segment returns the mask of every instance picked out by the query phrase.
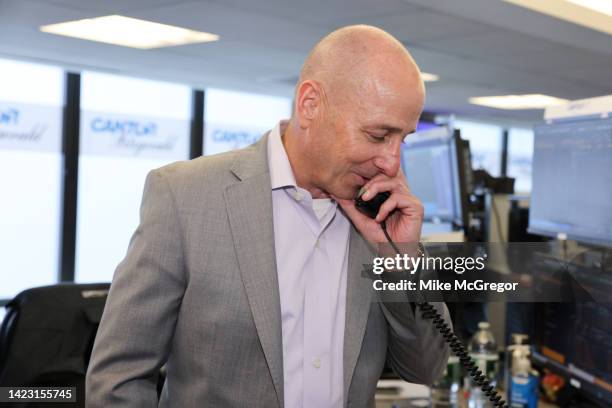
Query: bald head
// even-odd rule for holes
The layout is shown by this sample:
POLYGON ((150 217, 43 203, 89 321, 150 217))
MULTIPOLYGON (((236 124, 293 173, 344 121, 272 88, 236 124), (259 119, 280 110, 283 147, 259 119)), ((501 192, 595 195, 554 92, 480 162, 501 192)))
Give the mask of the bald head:
POLYGON ((416 87, 420 93, 425 93, 418 67, 405 47, 396 39, 388 33, 378 28, 365 25, 356 25, 341 28, 324 37, 311 51, 305 61, 301 71, 298 86, 306 80, 313 80, 321 84, 328 97, 334 98, 336 103, 344 102, 350 98, 351 94, 355 94, 372 84, 372 80, 383 80, 388 77, 403 77, 408 91, 414 91, 416 87))
POLYGON ((326 197, 352 198, 367 181, 378 175, 393 178, 400 174, 400 147, 405 135, 415 130, 424 103, 424 88, 417 65, 402 44, 383 30, 369 26, 350 26, 338 30, 323 38, 312 50, 305 61, 295 93, 295 110, 282 138, 297 184, 311 192, 313 197, 326 197))

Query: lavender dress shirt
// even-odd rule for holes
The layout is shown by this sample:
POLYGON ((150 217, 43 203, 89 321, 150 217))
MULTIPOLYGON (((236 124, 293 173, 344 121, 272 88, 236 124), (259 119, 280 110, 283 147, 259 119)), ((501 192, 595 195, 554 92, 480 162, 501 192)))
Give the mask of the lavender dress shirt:
POLYGON ((281 139, 287 122, 283 120, 271 131, 268 142, 268 159, 271 179, 275 249, 279 287, 282 322, 282 338, 284 381, 284 406, 288 408, 301 407, 308 408, 341 407, 343 400, 343 352, 345 321, 347 270, 350 222, 340 210, 336 202, 329 199, 313 199, 309 192, 297 186, 293 172, 281 139))

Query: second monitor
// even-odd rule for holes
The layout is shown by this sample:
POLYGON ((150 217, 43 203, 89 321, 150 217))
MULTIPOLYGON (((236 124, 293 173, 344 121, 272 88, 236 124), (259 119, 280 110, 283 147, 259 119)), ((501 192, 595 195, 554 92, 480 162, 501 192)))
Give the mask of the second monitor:
POLYGON ((415 133, 406 137, 402 149, 402 168, 412 192, 422 201, 425 211, 425 221, 434 224, 450 224, 455 229, 465 228, 468 223, 467 205, 469 193, 466 180, 470 169, 469 156, 457 130, 444 126, 415 133))

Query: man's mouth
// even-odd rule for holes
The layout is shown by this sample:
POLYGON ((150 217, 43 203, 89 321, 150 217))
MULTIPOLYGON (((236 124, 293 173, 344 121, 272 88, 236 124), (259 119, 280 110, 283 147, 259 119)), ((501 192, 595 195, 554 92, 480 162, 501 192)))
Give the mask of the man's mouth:
POLYGON ((368 183, 373 177, 374 176, 367 176, 357 173, 353 173, 355 174, 361 178, 362 180, 361 186, 362 186, 368 183))
POLYGON ((359 187, 360 187, 366 184, 369 180, 369 178, 367 178, 357 173, 353 172, 353 174, 357 176, 359 178, 359 182, 358 183, 359 187))

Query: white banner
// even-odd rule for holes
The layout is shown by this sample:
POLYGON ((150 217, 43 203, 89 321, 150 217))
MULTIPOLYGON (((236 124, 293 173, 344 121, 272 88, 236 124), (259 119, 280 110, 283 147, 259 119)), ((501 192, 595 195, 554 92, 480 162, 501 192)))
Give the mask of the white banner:
POLYGON ((54 152, 61 152, 61 135, 62 109, 58 107, 30 104, 19 102, 10 102, 0 101, 0 149, 54 152))
POLYGON ((163 118, 155 118, 143 116, 89 111, 82 111, 81 116, 81 153, 85 154, 118 157, 159 158, 174 160, 184 160, 189 156, 190 122, 186 120, 163 118))

